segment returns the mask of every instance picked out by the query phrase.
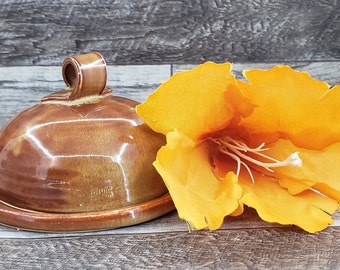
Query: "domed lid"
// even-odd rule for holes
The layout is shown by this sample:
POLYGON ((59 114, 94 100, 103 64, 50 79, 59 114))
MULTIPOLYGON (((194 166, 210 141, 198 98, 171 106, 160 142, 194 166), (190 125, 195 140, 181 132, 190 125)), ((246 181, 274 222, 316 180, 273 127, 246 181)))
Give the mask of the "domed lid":
POLYGON ((62 72, 67 88, 42 98, 40 103, 22 112, 12 119, 0 132, 0 223, 24 229, 44 231, 74 231, 107 229, 140 223, 154 218, 173 210, 174 206, 163 181, 152 165, 158 149, 164 144, 164 137, 148 128, 134 111, 137 102, 112 95, 111 89, 106 88, 107 74, 105 61, 98 52, 70 57, 64 61, 62 72))

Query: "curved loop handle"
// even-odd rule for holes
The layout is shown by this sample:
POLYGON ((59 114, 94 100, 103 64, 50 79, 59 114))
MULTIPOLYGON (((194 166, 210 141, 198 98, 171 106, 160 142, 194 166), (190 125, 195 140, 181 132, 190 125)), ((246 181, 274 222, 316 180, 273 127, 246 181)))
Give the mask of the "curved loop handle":
POLYGON ((71 90, 70 100, 81 98, 87 96, 100 95, 106 86, 107 78, 107 73, 106 64, 104 59, 100 53, 94 52, 92 53, 68 57, 64 60, 62 72, 63 78, 66 84, 71 90))
POLYGON ((67 86, 67 88, 55 93, 53 93, 43 98, 42 101, 72 101, 86 97, 96 97, 111 92, 111 89, 106 88, 107 78, 107 70, 106 63, 102 55, 97 52, 91 52, 91 53, 73 56, 66 58, 63 63, 62 71, 63 79, 67 86))

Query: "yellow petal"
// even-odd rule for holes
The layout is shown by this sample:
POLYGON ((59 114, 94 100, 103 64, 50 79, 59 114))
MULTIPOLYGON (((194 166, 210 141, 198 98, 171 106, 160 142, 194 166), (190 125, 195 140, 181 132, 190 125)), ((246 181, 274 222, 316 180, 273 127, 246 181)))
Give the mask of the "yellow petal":
MULTIPOLYGON (((242 204, 255 208, 262 219, 269 222, 276 222, 282 224, 293 224, 298 226, 309 232, 315 232, 326 228, 328 224, 332 224, 332 219, 328 213, 333 213, 339 206, 337 201, 315 192, 308 190, 301 191, 294 196, 288 192, 288 190, 281 186, 278 180, 274 177, 278 175, 268 176, 251 169, 254 179, 253 183, 247 170, 242 168, 238 178, 244 194, 241 200, 239 209, 242 209, 242 204)), ((217 175, 221 175, 232 170, 236 170, 236 163, 227 157, 222 155, 215 155, 213 159, 216 169, 214 170, 217 175)), ((236 211, 230 215, 240 214, 236 211)), ((285 176, 286 180, 289 177, 285 176)))
POLYGON ((340 141, 340 116, 339 112, 340 86, 335 86, 330 90, 328 84, 317 80, 310 77, 308 73, 296 71, 287 66, 277 66, 268 70, 252 70, 244 72, 244 76, 249 80, 249 84, 238 82, 239 86, 252 103, 258 105, 250 117, 243 119, 242 123, 253 135, 259 132, 264 133, 268 133, 275 132, 284 138, 288 138, 296 145, 311 149, 321 149, 333 143, 340 141))
POLYGON ((231 73, 231 63, 217 64, 211 62, 207 62, 189 71, 182 72, 174 75, 166 82, 161 85, 157 90, 148 97, 147 101, 136 107, 137 112, 150 127, 157 132, 165 134, 176 129, 191 138, 195 139, 207 133, 216 131, 225 127, 236 117, 249 115, 254 107, 241 94, 234 77, 231 73))
POLYGON ((175 131, 167 134, 167 145, 161 148, 158 153, 154 165, 166 184, 177 209, 180 217, 188 222, 194 229, 200 229, 208 227, 211 230, 219 228, 223 222, 224 217, 234 212, 239 206, 238 201, 241 197, 242 191, 238 183, 237 177, 232 173, 227 174, 224 179, 215 178, 209 158, 209 153, 208 144, 204 143, 197 145, 194 141, 183 134, 175 131))
POLYGON ((313 188, 331 197, 336 200, 340 201, 340 142, 331 145, 321 150, 311 150, 294 146, 290 141, 282 139, 268 146, 269 150, 265 153, 277 159, 282 160, 294 152, 298 152, 302 162, 302 167, 297 167, 289 166, 275 169, 275 173, 280 179, 281 184, 289 189, 292 194, 296 194, 309 188, 313 188))
POLYGON ((241 202, 250 207, 255 208, 262 219, 269 222, 274 222, 286 225, 292 224, 300 227, 306 231, 312 233, 325 229, 328 225, 334 223, 330 215, 337 209, 339 205, 336 201, 315 192, 308 190, 294 196, 288 193, 287 190, 280 186, 278 182, 274 179, 258 173, 254 173, 255 181, 255 185, 250 181, 240 181, 244 194, 241 202))
POLYGON ((314 185, 307 180, 297 179, 295 179, 290 177, 280 176, 279 179, 280 185, 288 189, 288 192, 293 195, 299 194, 300 193, 311 188, 314 185), (305 183, 308 181, 309 183, 305 183))

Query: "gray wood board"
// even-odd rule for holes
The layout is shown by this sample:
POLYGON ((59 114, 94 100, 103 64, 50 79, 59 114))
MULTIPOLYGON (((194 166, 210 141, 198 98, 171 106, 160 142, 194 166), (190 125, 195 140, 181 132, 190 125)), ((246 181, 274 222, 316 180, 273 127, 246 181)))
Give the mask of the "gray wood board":
MULTIPOLYGON (((1 91, 0 104, 0 126, 2 126, 12 117, 20 111, 32 106, 40 101, 42 97, 66 87, 62 77, 61 66, 20 66, 18 67, 0 67, 0 87, 1 91)), ((130 66, 108 66, 108 79, 107 86, 112 88, 114 94, 132 99, 141 102, 153 91, 157 88, 159 84, 169 78, 171 71, 171 65, 140 65, 130 66)))
POLYGON ((104 55, 109 64, 150 64, 179 63, 197 63, 208 60, 219 61, 265 61, 340 60, 340 18, 339 14, 340 2, 336 0, 322 1, 317 0, 269 1, 218 0, 212 1, 192 0, 146 0, 132 1, 126 0, 112 1, 108 0, 100 1, 43 1, 45 0, 33 1, 1 0, 0 5, 0 66, 41 65, 58 65, 61 60, 70 55, 83 53, 96 50, 104 55))
MULTIPOLYGON (((0 67, 0 87, 1 91, 0 104, 0 128, 9 120, 19 112, 39 102, 41 98, 51 93, 64 88, 65 84, 62 79, 61 66, 19 66, 15 67, 0 67)), ((114 94, 126 97, 141 102, 145 100, 150 93, 156 89, 159 85, 170 77, 171 73, 189 69, 196 65, 190 64, 186 65, 132 65, 108 66, 108 79, 107 86, 113 89, 114 94)), ((331 85, 340 84, 340 61, 330 61, 326 62, 292 62, 284 63, 302 71, 308 71, 314 78, 325 81, 331 85)), ((233 71, 238 78, 242 78, 241 72, 246 69, 259 68, 265 69, 281 63, 233 63, 233 71)))
POLYGON ((291 270, 298 269, 339 269, 340 261, 340 254, 338 250, 340 243, 340 229, 332 227, 318 234, 312 235, 304 233, 296 229, 273 228, 230 230, 221 230, 213 232, 203 231, 191 233, 185 232, 177 232, 123 235, 109 235, 93 237, 79 237, 40 239, 3 239, 0 243, 0 252, 2 256, 0 263, 1 269, 287 269, 291 270))
MULTIPOLYGON (((97 232, 52 234, 48 233, 28 232, 0 226, 0 253, 2 257, 0 264, 1 269, 113 269, 139 269, 143 268, 154 269, 194 269, 198 268, 209 269, 266 269, 270 268, 283 269, 336 269, 340 267, 340 256, 337 248, 340 244, 340 212, 334 215, 334 224, 322 232, 312 235, 292 226, 283 226, 264 222, 259 218, 254 210, 248 209, 241 217, 228 217, 220 230, 214 232, 204 231, 189 233, 186 224, 178 218, 175 212, 143 224, 119 229, 97 232)), ((1 92, 0 103, 1 126, 21 110, 39 102, 41 97, 64 87, 60 66, 34 66, 26 67, 0 67, 0 88, 1 92)), ((142 101, 174 72, 191 68, 196 65, 189 64, 185 65, 160 65, 108 66, 108 86, 113 88, 116 94, 142 101)), ((328 62, 288 62, 299 70, 309 71, 316 79, 324 80, 332 85, 340 83, 340 61, 328 62)), ((234 71, 239 78, 243 69, 272 67, 275 63, 234 63, 234 71)))

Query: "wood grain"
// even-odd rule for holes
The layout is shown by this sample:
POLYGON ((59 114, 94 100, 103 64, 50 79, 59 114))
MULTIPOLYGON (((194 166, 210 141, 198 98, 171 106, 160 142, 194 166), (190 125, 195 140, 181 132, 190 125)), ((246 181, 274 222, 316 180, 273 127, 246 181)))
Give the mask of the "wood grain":
POLYGON ((221 230, 213 232, 202 231, 193 233, 183 232, 171 232, 159 234, 152 233, 145 235, 141 234, 129 235, 109 235, 93 237, 76 237, 64 238, 11 240, 3 239, 0 244, 0 251, 2 258, 0 265, 2 269, 59 269, 63 268, 70 269, 291 269, 338 269, 340 262, 340 255, 336 247, 340 247, 340 228, 329 228, 323 232, 315 235, 306 234, 296 229, 287 230, 282 228, 264 228, 260 229, 249 229, 230 231, 221 230))
MULTIPOLYGON (((253 69, 268 69, 273 67, 276 65, 288 65, 295 69, 295 70, 308 72, 313 78, 326 82, 331 86, 338 84, 340 84, 340 61, 334 61, 330 62, 287 62, 265 63, 233 63, 232 70, 236 77, 239 79, 245 80, 242 74, 242 70, 253 69)), ((184 64, 186 65, 173 65, 172 70, 173 73, 181 71, 191 69, 197 65, 184 64)))
MULTIPOLYGON (((0 105, 0 128, 20 111, 36 104, 43 97, 51 93, 59 90, 65 88, 61 73, 61 62, 59 66, 36 66, 0 67, 0 86, 1 90, 0 105)), ((140 102, 144 101, 150 93, 156 89, 159 85, 170 77, 172 73, 193 68, 195 64, 187 64, 185 65, 150 65, 108 66, 108 79, 107 86, 113 89, 114 94, 133 99, 140 102)), ((284 63, 302 71, 308 71, 314 78, 325 81, 331 85, 340 84, 340 61, 331 61, 327 62, 290 62, 284 63)), ((234 63, 233 70, 237 77, 241 79, 241 74, 242 70, 256 68, 266 69, 281 63, 234 63)))
MULTIPOLYGON (((66 87, 62 78, 61 67, 60 63, 60 67, 54 66, 27 66, 11 67, 0 67, 0 87, 1 91, 0 104, 0 127, 2 127, 8 120, 21 111, 39 102, 43 97, 66 87)), ((171 65, 155 65, 151 66, 145 65, 138 65, 134 66, 108 66, 108 79, 107 86, 112 88, 114 94, 132 99, 141 102, 153 91, 157 88, 159 84, 169 78, 171 71, 171 65)))
POLYGON ((340 2, 336 0, 279 1, 267 0, 249 1, 237 0, 233 1, 225 0, 206 1, 202 0, 141 0, 137 1, 121 0, 117 1, 105 0, 100 2, 67 0, 61 1, 33 1, 1 0, 0 5, 0 66, 39 65, 58 65, 61 60, 68 56, 96 50, 102 53, 109 64, 146 64, 199 63, 206 60, 247 62, 252 61, 265 61, 340 60, 340 33, 339 29, 340 19, 340 2))
MULTIPOLYGON (((61 63, 66 57, 97 50, 102 53, 108 64, 108 84, 115 94, 142 101, 174 72, 192 67, 207 60, 219 62, 232 61, 236 76, 241 79, 241 70, 253 68, 267 68, 279 63, 292 65, 295 69, 309 71, 313 77, 327 82, 331 85, 340 84, 340 15, 340 1, 336 0, 277 0, 235 1, 225 0, 141 0, 137 1, 123 0, 84 1, 68 0, 56 1, 0 0, 0 128, 20 111, 37 103, 44 96, 65 87, 61 74, 61 63)), ((282 226, 261 221, 253 209, 247 209, 241 217, 227 217, 220 231, 202 231, 189 233, 186 224, 173 212, 160 218, 135 226, 98 232, 52 234, 22 231, 0 225, 0 269, 326 269, 340 269, 340 212, 334 215, 334 224, 323 231, 312 235, 292 226, 282 226)))
MULTIPOLYGON (((0 122, 2 126, 12 117, 20 111, 39 102, 42 96, 49 94, 62 88, 65 86, 61 76, 61 67, 39 67, 32 66, 30 67, 0 67, 0 84, 1 88, 0 109, 0 113, 1 117, 0 122)), ((142 101, 164 81, 170 77, 171 73, 191 68, 196 65, 191 64, 185 65, 163 65, 111 66, 108 67, 108 86, 113 88, 115 94, 142 101)), ((188 230, 185 223, 181 222, 175 212, 160 219, 136 226, 132 227, 106 231, 97 233, 92 232, 81 234, 81 236, 114 234, 157 233, 176 231, 184 232, 188 230)), ((307 71, 317 79, 324 80, 331 84, 340 84, 340 61, 336 62, 289 62, 291 66, 299 70, 307 71)), ((247 214, 235 219, 228 220, 224 226, 223 229, 250 228, 263 228, 276 225, 266 223, 261 221, 254 212, 248 212, 247 214)), ((0 238, 43 238, 60 237, 60 234, 33 233, 21 231, 5 227, 0 227, 0 238)), ((271 68, 275 63, 234 63, 233 68, 236 75, 240 77, 241 71, 245 69, 258 68, 271 68)), ((336 226, 340 226, 340 218, 338 214, 335 217, 336 226)), ((63 234, 64 237, 79 236, 79 234, 63 234)))

